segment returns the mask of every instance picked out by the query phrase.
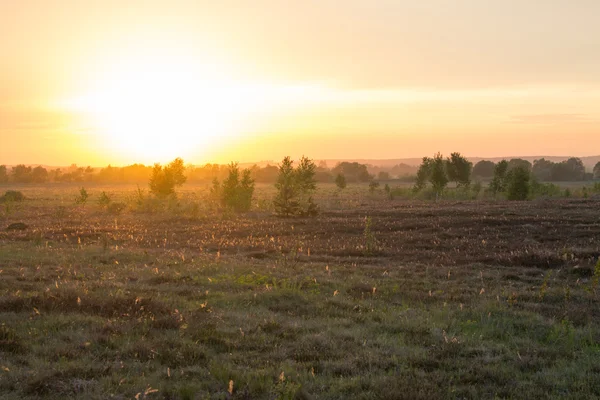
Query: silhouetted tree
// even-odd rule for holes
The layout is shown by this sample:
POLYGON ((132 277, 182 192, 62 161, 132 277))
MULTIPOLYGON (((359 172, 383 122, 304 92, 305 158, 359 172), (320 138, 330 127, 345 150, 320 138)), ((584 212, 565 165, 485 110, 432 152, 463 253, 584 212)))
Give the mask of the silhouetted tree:
POLYGON ((21 183, 27 183, 31 182, 31 178, 32 169, 30 166, 26 166, 22 164, 20 164, 12 168, 12 178, 14 182, 21 183))
POLYGON ((593 178, 596 179, 600 179, 600 162, 597 162, 593 169, 593 178))
POLYGON ((456 183, 457 187, 467 187, 470 185, 471 177, 471 173, 473 164, 464 157, 458 152, 453 152, 451 156, 447 158, 447 163, 446 167, 448 180, 456 183))
POLYGON ((48 172, 44 167, 40 166, 34 168, 31 173, 31 181, 37 183, 44 183, 48 181, 48 172))
POLYGON ((166 166, 162 166, 158 163, 154 165, 149 183, 151 193, 152 193, 158 196, 167 196, 175 193, 175 187, 183 185, 186 180, 184 173, 185 169, 182 158, 177 158, 166 166))
POLYGON ((472 171, 472 175, 477 177, 484 178, 492 178, 494 174, 495 163, 491 161, 486 160, 482 160, 475 164, 472 171))

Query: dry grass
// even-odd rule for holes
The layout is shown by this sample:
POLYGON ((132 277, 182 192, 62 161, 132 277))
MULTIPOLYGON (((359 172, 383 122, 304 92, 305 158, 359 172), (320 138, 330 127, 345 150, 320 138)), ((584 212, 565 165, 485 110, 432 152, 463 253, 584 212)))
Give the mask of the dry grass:
POLYGON ((256 210, 243 216, 216 214, 201 188, 187 188, 176 203, 136 207, 134 187, 90 187, 88 205, 75 205, 76 187, 22 187, 27 200, 0 219, 2 225, 23 221, 30 227, 24 231, 0 231, 0 397, 10 399, 33 398, 146 398, 150 399, 267 398, 371 399, 376 398, 592 398, 600 396, 600 335, 596 259, 600 256, 598 200, 558 200, 521 203, 388 201, 383 194, 369 195, 367 186, 352 186, 339 196, 329 185, 319 196, 325 212, 317 219, 286 220, 273 217, 267 207, 270 188, 260 187, 256 210), (120 215, 109 214, 93 202, 103 190, 128 206, 120 215), (371 218, 370 234, 377 247, 370 247, 364 230, 366 216, 371 218))

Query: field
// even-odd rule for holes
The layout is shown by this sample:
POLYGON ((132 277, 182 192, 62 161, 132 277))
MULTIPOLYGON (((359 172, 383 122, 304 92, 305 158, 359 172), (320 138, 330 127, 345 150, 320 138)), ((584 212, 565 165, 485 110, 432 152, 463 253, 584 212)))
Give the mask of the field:
POLYGON ((27 198, 24 202, 0 205, 0 398, 173 399, 359 399, 600 398, 600 224, 600 199, 558 199, 523 202, 389 200, 381 193, 370 195, 365 187, 352 186, 340 195, 330 185, 321 189, 318 199, 323 213, 315 219, 280 219, 269 211, 269 187, 258 187, 256 210, 244 215, 222 214, 205 205, 206 189, 185 186, 178 202, 137 206, 135 186, 90 187, 87 204, 75 204, 78 186, 18 186, 27 198), (127 206, 122 212, 109 213, 95 203, 102 190, 127 206), (27 225, 26 229, 4 230, 17 221, 27 225))

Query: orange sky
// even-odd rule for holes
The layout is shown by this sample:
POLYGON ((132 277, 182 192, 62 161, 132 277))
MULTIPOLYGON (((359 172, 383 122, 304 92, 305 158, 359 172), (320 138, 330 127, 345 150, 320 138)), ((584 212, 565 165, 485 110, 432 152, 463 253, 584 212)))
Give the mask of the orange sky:
POLYGON ((595 155, 600 153, 600 16, 600 2, 593 0, 510 0, 491 2, 476 0, 375 0, 235 1, 135 1, 22 0, 0 2, 0 164, 33 163, 60 165, 73 163, 97 165, 165 161, 180 155, 192 163, 273 160, 305 154, 316 159, 418 157, 436 152, 459 151, 469 156, 538 155, 595 155))

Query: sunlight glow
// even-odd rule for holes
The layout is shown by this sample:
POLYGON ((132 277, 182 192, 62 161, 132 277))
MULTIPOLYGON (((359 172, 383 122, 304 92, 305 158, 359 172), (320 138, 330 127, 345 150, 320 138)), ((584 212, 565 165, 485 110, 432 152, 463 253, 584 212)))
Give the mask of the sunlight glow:
POLYGON ((63 102, 63 106, 84 115, 94 131, 116 151, 144 162, 166 161, 175 157, 202 154, 252 129, 254 123, 264 117, 287 108, 310 103, 323 96, 323 90, 317 86, 296 86, 234 81, 223 75, 183 62, 161 62, 143 60, 136 62, 122 63, 99 81, 89 93, 63 102))

